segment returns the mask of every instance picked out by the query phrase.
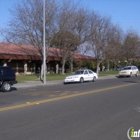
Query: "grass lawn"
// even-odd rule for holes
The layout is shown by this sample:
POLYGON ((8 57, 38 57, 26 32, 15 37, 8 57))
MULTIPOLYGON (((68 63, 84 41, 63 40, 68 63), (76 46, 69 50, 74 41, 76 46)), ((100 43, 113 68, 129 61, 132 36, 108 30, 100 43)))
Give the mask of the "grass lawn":
MULTIPOLYGON (((35 74, 33 75, 17 75, 16 78, 19 83, 26 81, 39 81, 40 80, 39 75, 35 74)), ((67 76, 71 74, 48 74, 46 77, 47 82, 48 81, 55 80, 62 80, 67 76)))
POLYGON ((100 76, 112 75, 116 75, 119 74, 119 71, 102 71, 99 73, 99 77, 100 76))
MULTIPOLYGON (((19 83, 26 81, 39 81, 40 80, 39 75, 35 74, 33 75, 17 75, 17 77, 16 78, 19 83)), ((47 74, 46 79, 47 81, 56 80, 63 80, 65 77, 71 75, 69 74, 47 74)), ((100 76, 112 75, 112 74, 116 75, 114 74, 118 74, 118 71, 102 71, 104 72, 100 72, 99 75, 100 76)))

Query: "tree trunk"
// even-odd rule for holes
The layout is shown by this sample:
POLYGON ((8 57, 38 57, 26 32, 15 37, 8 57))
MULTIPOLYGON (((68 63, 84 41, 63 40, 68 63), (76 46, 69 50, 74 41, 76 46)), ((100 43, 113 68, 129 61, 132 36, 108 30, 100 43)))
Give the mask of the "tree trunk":
POLYGON ((97 61, 97 67, 96 72, 98 76, 100 71, 101 70, 100 67, 100 62, 97 61))
POLYGON ((63 60, 62 63, 62 74, 66 73, 65 72, 65 62, 67 61, 63 60))
POLYGON ((110 64, 108 60, 107 62, 107 70, 108 72, 110 68, 110 64))
POLYGON ((70 71, 73 72, 73 60, 71 60, 70 63, 70 71))
POLYGON ((64 74, 65 70, 64 66, 65 66, 64 62, 62 65, 62 74, 64 74))

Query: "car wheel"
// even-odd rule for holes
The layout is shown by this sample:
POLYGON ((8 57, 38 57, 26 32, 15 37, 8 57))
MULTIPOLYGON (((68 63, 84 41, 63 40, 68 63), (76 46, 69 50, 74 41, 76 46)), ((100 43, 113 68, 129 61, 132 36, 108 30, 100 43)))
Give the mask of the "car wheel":
POLYGON ((121 74, 120 76, 119 74, 118 78, 122 78, 121 74))
POLYGON ((130 74, 130 77, 132 77, 132 71, 130 74))
POLYGON ((81 76, 80 81, 81 84, 82 82, 83 84, 84 80, 81 76))
POLYGON ((96 81, 96 77, 94 76, 92 81, 95 82, 96 81))
POLYGON ((138 72, 136 72, 135 76, 138 77, 138 72))
POLYGON ((7 92, 11 91, 11 84, 10 86, 9 82, 4 82, 2 86, 2 90, 3 92, 7 92))

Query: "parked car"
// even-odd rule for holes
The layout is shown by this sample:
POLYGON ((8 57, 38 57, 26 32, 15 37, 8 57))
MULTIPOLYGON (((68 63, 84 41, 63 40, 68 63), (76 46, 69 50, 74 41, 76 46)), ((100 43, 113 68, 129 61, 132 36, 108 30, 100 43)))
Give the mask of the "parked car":
POLYGON ((75 71, 72 75, 68 76, 64 79, 64 85, 65 83, 74 82, 78 82, 83 83, 85 81, 93 81, 93 82, 97 80, 98 79, 98 75, 96 73, 89 69, 82 69, 84 70, 79 70, 75 71))
POLYGON ((126 76, 131 76, 129 77, 136 76, 137 77, 139 73, 139 71, 137 67, 135 66, 125 66, 127 67, 123 67, 119 72, 119 77, 126 76))
POLYGON ((121 67, 117 67, 116 70, 119 71, 123 68, 121 67))
POLYGON ((14 71, 11 67, 5 66, 7 67, 1 66, 0 67, 0 88, 1 88, 3 92, 7 92, 11 91, 11 85, 12 85, 17 83, 16 78, 16 76, 14 71))

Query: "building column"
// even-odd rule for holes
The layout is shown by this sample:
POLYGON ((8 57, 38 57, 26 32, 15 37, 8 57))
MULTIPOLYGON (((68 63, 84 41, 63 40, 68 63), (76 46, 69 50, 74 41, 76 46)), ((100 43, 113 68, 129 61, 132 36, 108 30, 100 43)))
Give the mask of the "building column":
POLYGON ((7 66, 7 62, 5 62, 4 61, 3 66, 7 66))
POLYGON ((16 63, 16 75, 20 74, 18 72, 18 63, 16 63))
POLYGON ((59 66, 58 62, 56 65, 56 74, 58 74, 59 66))
POLYGON ((24 64, 24 74, 28 73, 27 72, 27 68, 28 66, 26 61, 24 64))

